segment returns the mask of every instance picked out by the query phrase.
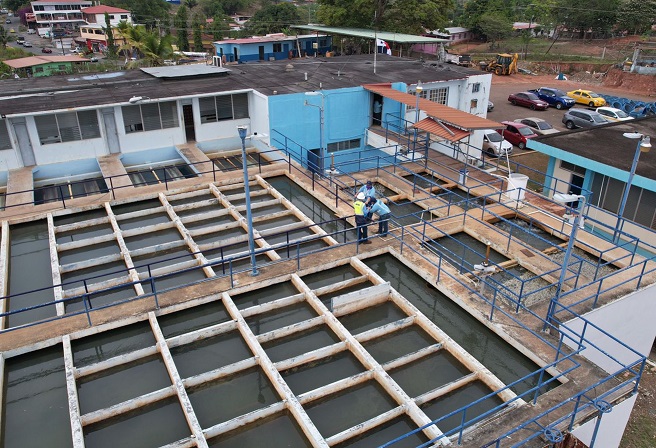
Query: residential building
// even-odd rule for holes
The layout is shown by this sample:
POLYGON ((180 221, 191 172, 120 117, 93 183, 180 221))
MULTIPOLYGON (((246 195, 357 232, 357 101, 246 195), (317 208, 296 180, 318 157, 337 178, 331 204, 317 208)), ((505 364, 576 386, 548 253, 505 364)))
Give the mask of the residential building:
POLYGON ((62 56, 42 56, 39 55, 9 60, 3 62, 14 70, 12 71, 21 78, 33 77, 37 78, 72 72, 74 67, 87 64, 89 61, 76 55, 62 56))
MULTIPOLYGON (((105 26, 95 22, 94 24, 80 25, 80 37, 76 39, 84 42, 84 46, 91 51, 96 52, 102 52, 107 50, 107 36, 105 26)), ((115 45, 120 46, 125 40, 124 38, 117 29, 113 27, 112 30, 115 45)))
POLYGON ((85 21, 82 13, 82 9, 93 6, 93 1, 77 0, 38 0, 30 3, 34 14, 37 25, 37 30, 40 36, 51 36, 53 29, 59 29, 71 31, 79 28, 85 21))
POLYGON ((88 25, 95 24, 106 25, 105 18, 105 14, 109 15, 110 26, 114 27, 121 22, 132 23, 132 17, 130 11, 115 7, 102 5, 88 7, 82 9, 83 18, 88 25))
POLYGON ((268 61, 318 55, 324 55, 332 49, 332 37, 325 35, 308 35, 288 36, 281 33, 239 39, 229 39, 213 42, 217 55, 224 56, 227 62, 237 62, 268 61))

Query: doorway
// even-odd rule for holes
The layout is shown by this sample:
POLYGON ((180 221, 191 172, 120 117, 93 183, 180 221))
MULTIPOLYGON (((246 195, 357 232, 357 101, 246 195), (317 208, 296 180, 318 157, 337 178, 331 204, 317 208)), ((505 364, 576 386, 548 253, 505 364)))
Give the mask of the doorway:
POLYGON ((232 49, 234 50, 234 62, 238 62, 238 49, 236 48, 232 49))
POLYGON ((259 55, 259 60, 262 61, 263 61, 265 57, 264 46, 260 46, 258 47, 259 55))
MULTIPOLYGON (((570 193, 576 195, 581 195, 584 183, 585 178, 577 174, 572 174, 570 182, 570 193)), ((579 201, 572 203, 572 208, 578 208, 579 204, 579 201)))
POLYGON ((192 105, 183 105, 183 117, 185 133, 187 142, 196 140, 195 135, 194 119, 193 114, 193 109, 192 105))
POLYGON ((382 124, 383 97, 378 94, 373 94, 372 113, 372 124, 375 126, 381 126, 382 124))

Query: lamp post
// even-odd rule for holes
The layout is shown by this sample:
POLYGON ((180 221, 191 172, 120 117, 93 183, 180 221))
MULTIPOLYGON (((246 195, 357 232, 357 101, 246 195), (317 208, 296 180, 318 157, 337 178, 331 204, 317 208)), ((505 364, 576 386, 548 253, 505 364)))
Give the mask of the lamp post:
POLYGON ((414 145, 416 150, 416 148, 418 137, 418 130, 416 126, 419 121, 420 115, 419 103, 420 95, 423 90, 423 86, 419 80, 415 89, 416 101, 416 117, 414 129, 414 145))
POLYGON ((245 144, 245 140, 247 135, 247 126, 241 125, 243 126, 237 126, 238 133, 242 143, 242 160, 244 180, 244 188, 246 200, 247 222, 248 229, 249 247, 252 269, 251 275, 256 277, 259 273, 257 270, 255 253, 252 217, 250 197, 249 178, 247 168, 247 156, 245 144))
MULTIPOLYGON (((312 104, 306 99, 304 103, 305 106, 310 106, 319 108, 320 116, 319 154, 319 158, 318 171, 323 174, 324 160, 325 156, 324 139, 324 121, 325 99, 325 95, 321 92, 314 91, 310 92, 305 92, 306 96, 321 96, 321 105, 312 104)), ((331 171, 333 168, 331 165, 331 171)))
POLYGON ((619 241, 621 233, 621 228, 623 221, 623 215, 637 166, 641 151, 642 152, 649 152, 652 145, 650 143, 650 137, 637 132, 628 132, 623 134, 623 136, 630 139, 638 139, 638 140, 632 164, 617 214, 618 216, 613 238, 613 243, 617 244, 619 241))
POLYGON ((553 199, 557 202, 565 204, 577 201, 580 201, 580 210, 575 216, 566 251, 564 257, 556 292, 554 299, 550 302, 543 330, 547 330, 548 326, 553 320, 553 314, 555 311, 555 306, 560 300, 561 295, 567 272, 569 266, 569 262, 574 246, 578 229, 582 226, 582 215, 585 209, 586 201, 586 197, 583 195, 557 193, 553 195, 553 199))

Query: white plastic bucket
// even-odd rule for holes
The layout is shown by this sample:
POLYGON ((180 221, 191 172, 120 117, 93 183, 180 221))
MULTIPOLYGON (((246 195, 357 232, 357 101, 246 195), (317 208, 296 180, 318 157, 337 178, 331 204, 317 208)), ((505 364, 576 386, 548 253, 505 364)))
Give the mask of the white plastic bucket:
POLYGON ((517 173, 510 173, 508 180, 508 188, 506 192, 507 196, 514 200, 523 200, 525 196, 525 192, 529 178, 529 177, 523 174, 517 173))

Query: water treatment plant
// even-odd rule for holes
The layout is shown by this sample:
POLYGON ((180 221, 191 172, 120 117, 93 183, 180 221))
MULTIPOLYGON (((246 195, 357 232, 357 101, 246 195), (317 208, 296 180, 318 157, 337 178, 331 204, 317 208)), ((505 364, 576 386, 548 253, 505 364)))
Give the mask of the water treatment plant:
MULTIPOLYGON (((471 159, 469 135, 496 123, 448 106, 471 98, 450 98, 443 105, 408 93, 398 85, 409 78, 455 94, 473 83, 489 84, 489 74, 442 72, 410 62, 370 75, 367 59, 336 76, 332 66, 315 80, 305 74, 317 61, 301 68, 273 62, 260 68, 277 74, 275 88, 252 67, 171 81, 139 73, 117 80, 66 80, 80 91, 73 111, 64 108, 70 85, 43 103, 42 80, 32 80, 20 95, 7 95, 0 103, 8 143, 0 234, 0 281, 3 287, 0 327, 2 415, 1 446, 105 447, 257 447, 551 446, 578 439, 592 447, 618 446, 655 335, 649 308, 656 272, 653 229, 630 222, 614 227, 585 185, 567 203, 560 200, 574 189, 568 182, 549 176, 538 186, 528 168, 515 163, 504 170, 497 160, 471 159), (366 245, 357 242, 352 203, 356 192, 369 179, 391 210, 390 235, 372 236, 366 245), (371 102, 376 95, 384 98, 384 126, 371 126, 371 102), (67 149, 70 160, 55 163, 53 149, 67 149), (144 104, 128 102, 137 84, 144 104)), ((653 134, 656 120, 642 119, 630 129, 614 124, 614 131, 653 134)))

